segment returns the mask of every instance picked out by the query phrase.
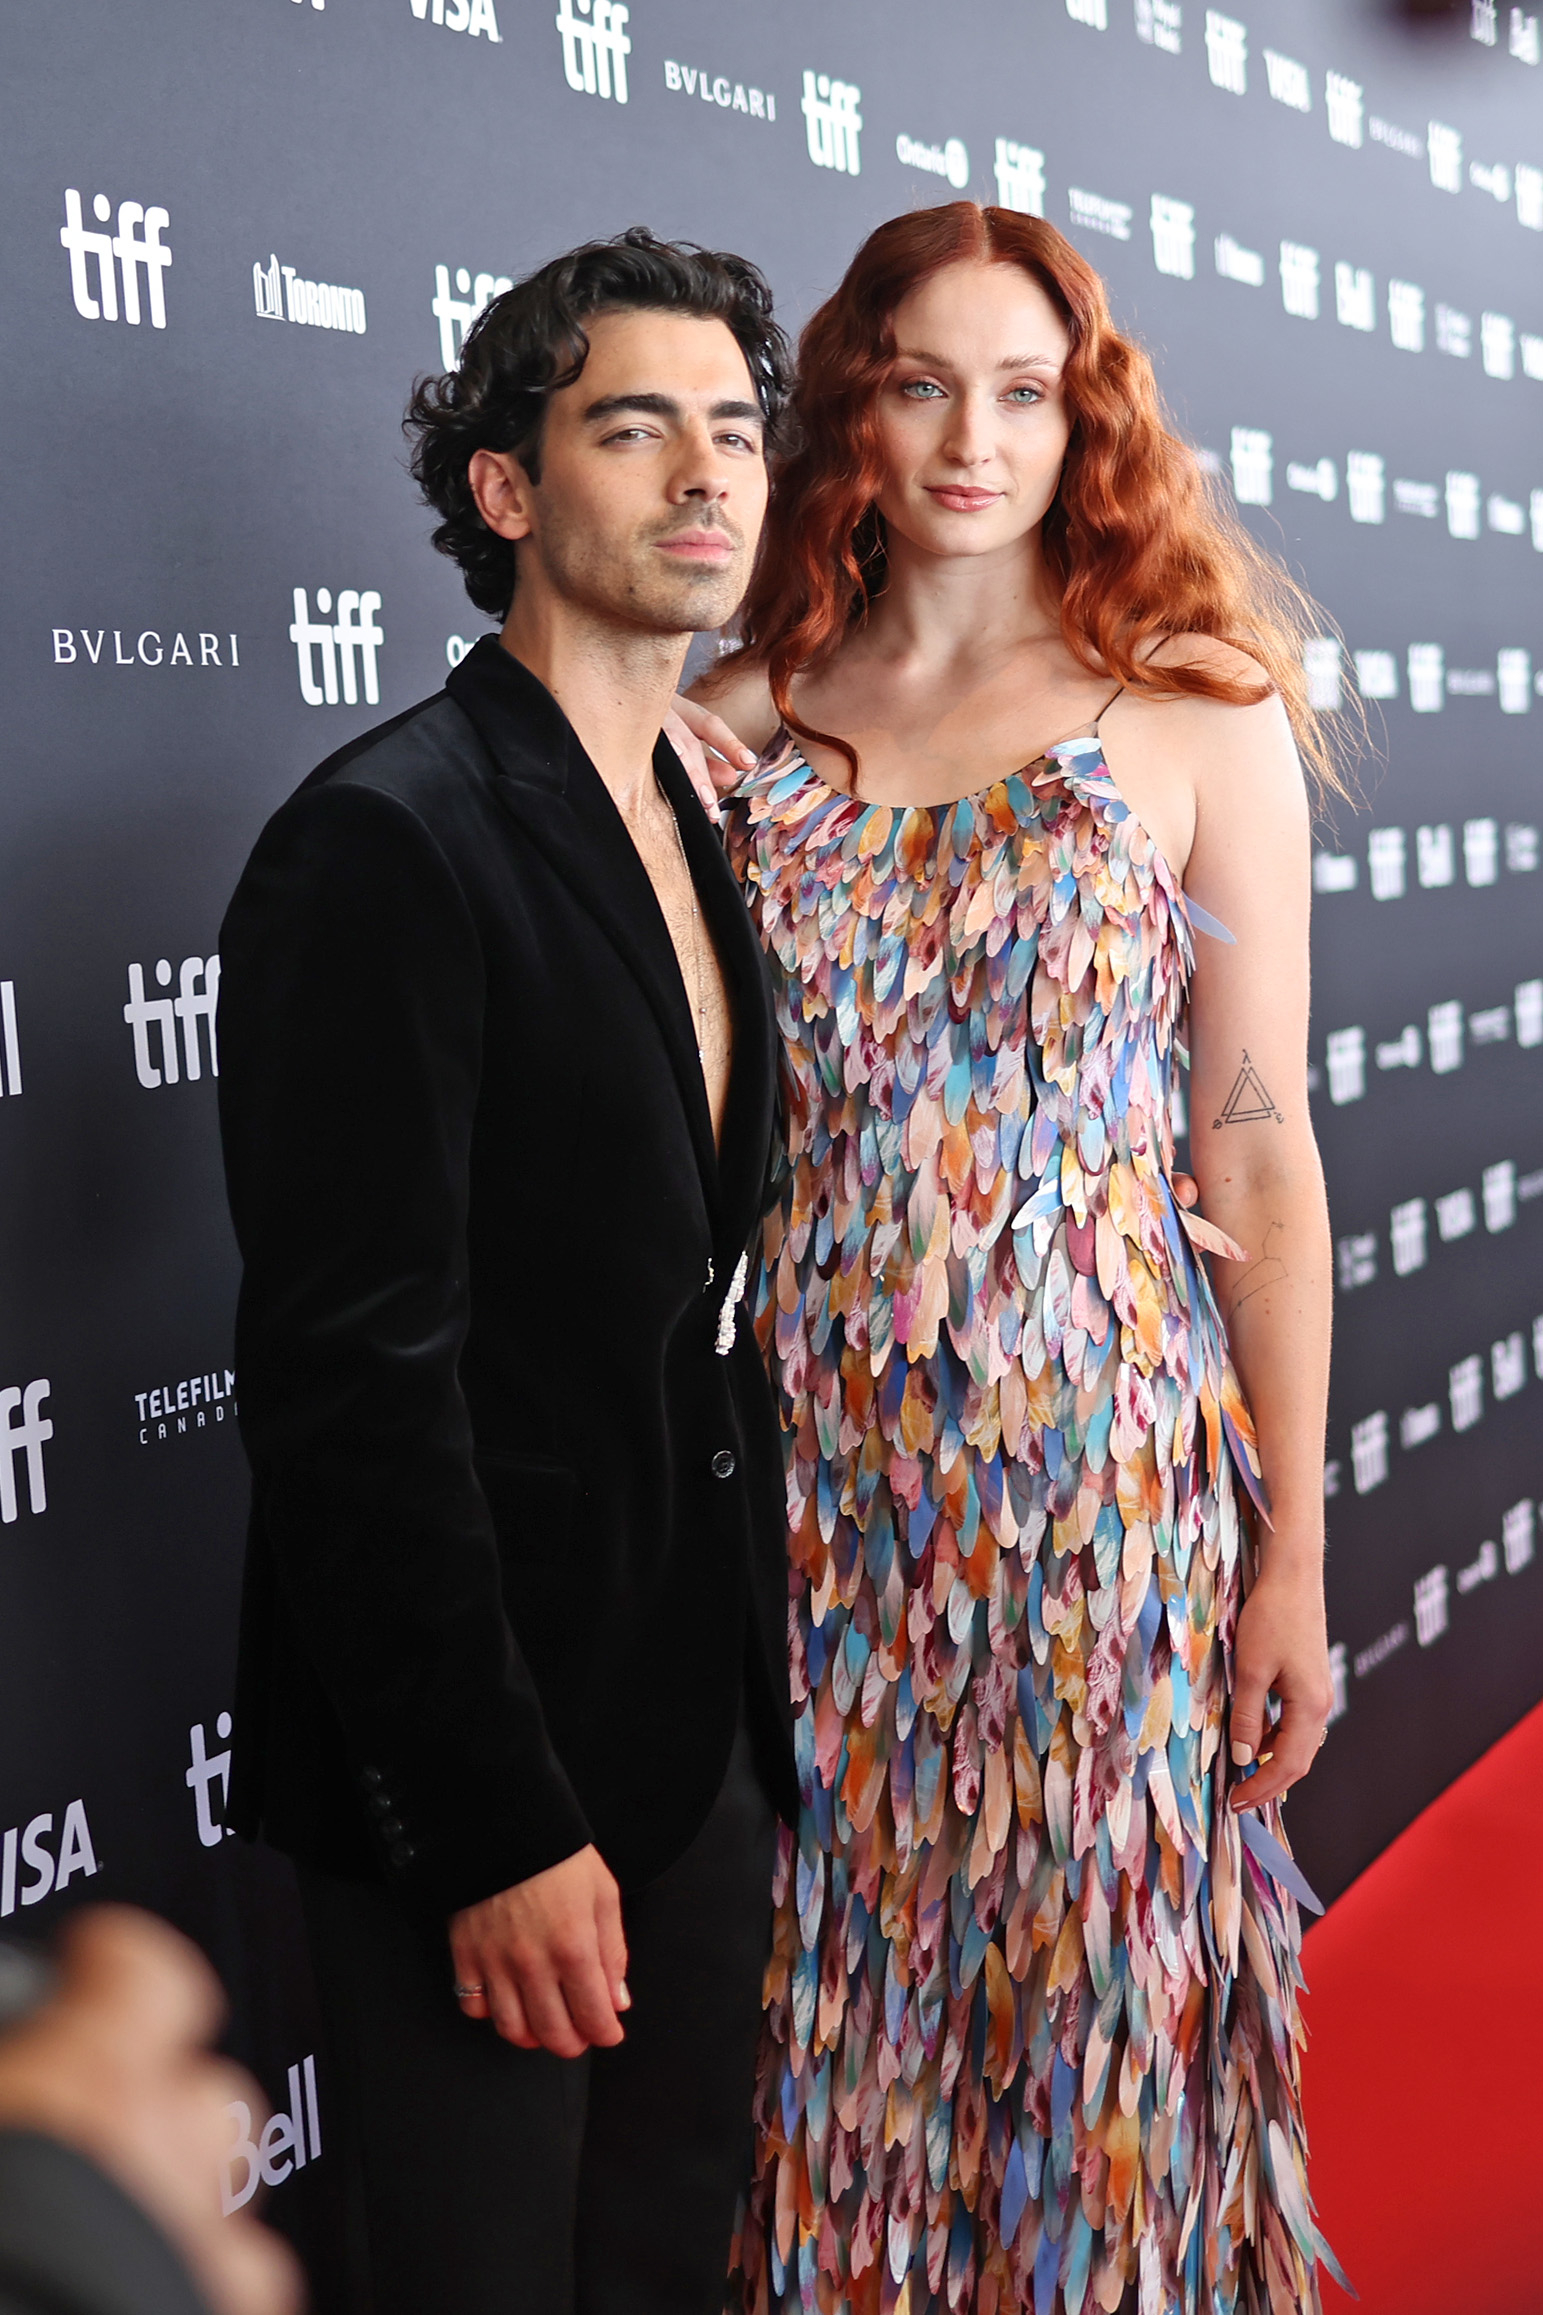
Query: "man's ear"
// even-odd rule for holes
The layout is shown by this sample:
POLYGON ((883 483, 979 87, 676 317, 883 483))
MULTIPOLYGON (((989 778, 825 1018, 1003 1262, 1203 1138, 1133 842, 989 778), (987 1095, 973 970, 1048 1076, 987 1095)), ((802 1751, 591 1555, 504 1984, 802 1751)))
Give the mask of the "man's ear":
POLYGON ((468 481, 480 514, 489 531, 515 542, 530 536, 534 526, 531 515, 532 486, 529 475, 514 453, 479 449, 472 453, 468 468, 468 481))

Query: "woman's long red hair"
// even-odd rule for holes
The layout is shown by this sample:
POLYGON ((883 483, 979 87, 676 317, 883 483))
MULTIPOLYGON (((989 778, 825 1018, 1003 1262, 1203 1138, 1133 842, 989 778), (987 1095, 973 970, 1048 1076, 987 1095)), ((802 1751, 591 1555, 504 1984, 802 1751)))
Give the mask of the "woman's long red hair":
POLYGON ((1137 691, 1253 703, 1278 692, 1290 716, 1300 751, 1322 785, 1345 792, 1321 723, 1307 700, 1302 644, 1326 628, 1322 612, 1248 534, 1189 448, 1167 426, 1150 359, 1114 327, 1101 278, 1063 235, 1042 219, 963 201, 914 211, 883 224, 863 243, 836 292, 813 315, 802 334, 788 450, 777 466, 760 556, 738 623, 739 647, 731 663, 764 666, 775 707, 790 728, 837 747, 858 767, 850 745, 802 725, 790 706, 793 679, 829 659, 886 583, 885 529, 874 505, 883 480, 875 406, 896 354, 891 318, 903 299, 934 271, 960 261, 1017 264, 1044 289, 1067 325, 1072 346, 1063 379, 1072 426, 1059 489, 1041 527, 1043 559, 1059 594, 1063 641, 1079 664, 1137 691), (1146 655, 1161 639, 1184 635, 1207 636, 1246 652, 1262 673, 1257 681, 1202 663, 1154 667, 1146 655))

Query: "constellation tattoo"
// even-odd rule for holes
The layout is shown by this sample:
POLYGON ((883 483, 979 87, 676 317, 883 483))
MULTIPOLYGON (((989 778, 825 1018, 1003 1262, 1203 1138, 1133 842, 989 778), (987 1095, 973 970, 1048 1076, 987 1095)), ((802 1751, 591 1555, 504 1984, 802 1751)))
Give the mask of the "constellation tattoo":
POLYGON ((1231 1299, 1231 1308, 1234 1313, 1247 1301, 1268 1288, 1286 1279, 1289 1274, 1283 1259, 1273 1250, 1278 1234, 1283 1233, 1284 1225, 1277 1220, 1268 1224, 1261 1254, 1240 1276, 1231 1299))
POLYGON ((1283 1114, 1277 1107, 1245 1049, 1242 1058, 1242 1066, 1220 1113, 1213 1121, 1213 1131, 1225 1125, 1272 1120, 1283 1123, 1283 1114))

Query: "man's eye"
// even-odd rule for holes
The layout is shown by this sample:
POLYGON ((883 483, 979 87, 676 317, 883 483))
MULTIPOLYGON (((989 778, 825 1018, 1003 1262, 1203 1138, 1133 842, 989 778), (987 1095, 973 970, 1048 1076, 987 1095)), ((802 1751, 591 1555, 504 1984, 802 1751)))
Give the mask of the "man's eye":
POLYGON ((732 433, 719 437, 719 440, 729 446, 754 453, 759 450, 759 443, 754 439, 738 433, 732 433))

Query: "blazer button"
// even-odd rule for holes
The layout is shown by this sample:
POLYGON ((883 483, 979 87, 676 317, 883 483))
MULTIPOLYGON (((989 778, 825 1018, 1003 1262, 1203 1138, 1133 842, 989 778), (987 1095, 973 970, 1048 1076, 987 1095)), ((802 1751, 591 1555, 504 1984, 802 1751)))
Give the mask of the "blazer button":
POLYGON ((729 1479, 734 1475, 737 1467, 736 1458, 732 1451, 725 1448, 717 1451, 712 1457, 711 1468, 713 1475, 720 1479, 729 1479))
POLYGON ((383 1839, 391 1843, 399 1842, 406 1829, 400 1820, 394 1817, 387 1817, 381 1824, 379 1829, 383 1839))
POLYGON ((360 1772, 361 1782, 367 1790, 376 1791, 384 1784, 384 1776, 378 1767, 366 1766, 360 1772))
POLYGON ((388 1853, 391 1863, 399 1868, 405 1868, 415 1858, 417 1851, 413 1844, 405 1840, 395 1840, 388 1853))
POLYGON ((391 1814, 393 1805, 388 1795, 381 1791, 373 1791, 370 1796, 368 1806, 377 1817, 386 1817, 391 1814))

